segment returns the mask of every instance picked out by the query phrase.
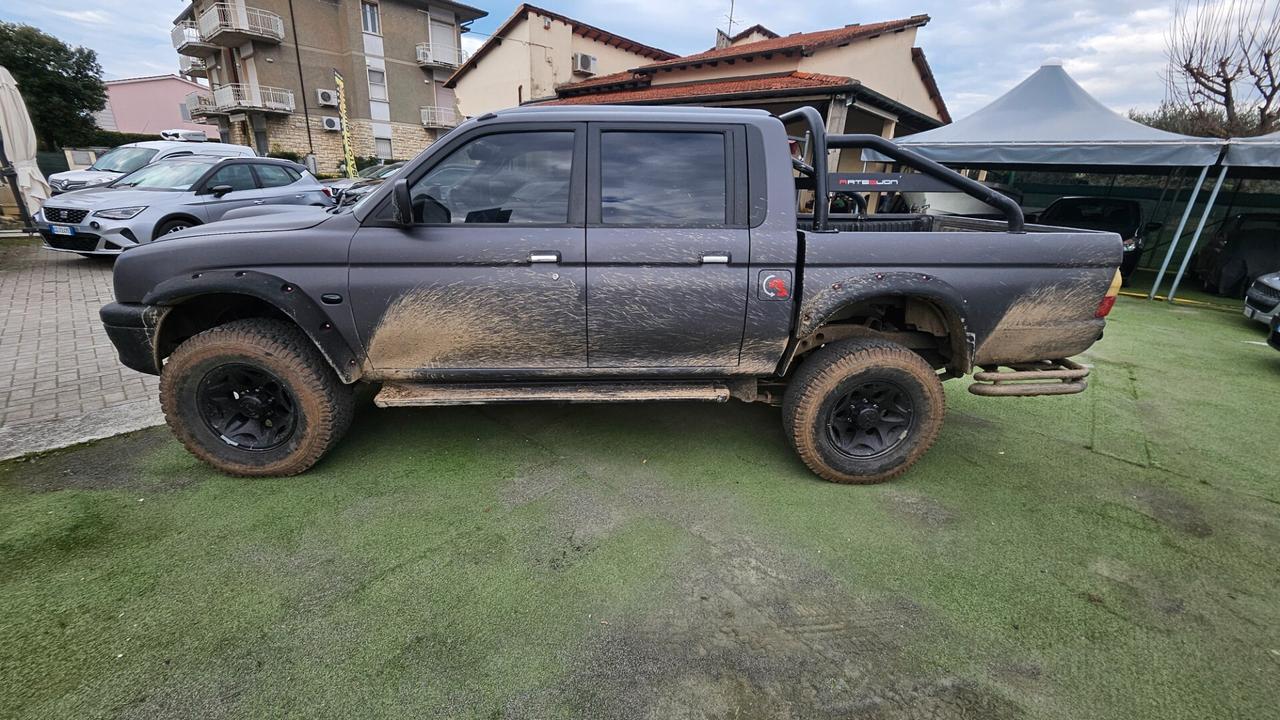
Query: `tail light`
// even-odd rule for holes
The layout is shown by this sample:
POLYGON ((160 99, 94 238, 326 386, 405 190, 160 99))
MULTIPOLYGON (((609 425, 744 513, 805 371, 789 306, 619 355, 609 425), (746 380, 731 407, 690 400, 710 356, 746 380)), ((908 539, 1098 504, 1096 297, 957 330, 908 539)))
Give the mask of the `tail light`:
POLYGON ((1120 289, 1122 285, 1122 277, 1119 271, 1117 270, 1109 287, 1104 297, 1099 304, 1094 316, 1100 318, 1104 318, 1110 313, 1113 308, 1120 289))
POLYGON ((331 199, 333 199, 335 196, 333 189, 329 186, 322 186, 322 191, 325 195, 331 199))
POLYGON ((1131 252, 1138 249, 1139 245, 1139 241, 1137 237, 1124 239, 1122 242, 1123 248, 1125 252, 1131 252))

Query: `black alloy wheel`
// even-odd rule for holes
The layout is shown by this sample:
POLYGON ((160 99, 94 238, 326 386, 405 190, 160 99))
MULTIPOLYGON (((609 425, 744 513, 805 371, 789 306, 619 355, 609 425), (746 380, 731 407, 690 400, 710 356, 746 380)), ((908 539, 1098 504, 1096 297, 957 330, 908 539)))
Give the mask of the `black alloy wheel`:
POLYGON ((830 405, 827 421, 828 438, 837 451, 851 458, 864 459, 878 458, 894 450, 906 441, 914 425, 915 409, 910 393, 895 383, 883 381, 868 381, 851 388, 830 405))
POLYGON ((297 403, 282 381, 263 369, 248 364, 234 363, 216 366, 200 380, 197 392, 198 412, 208 428, 227 444, 238 449, 259 452, 275 449, 287 443, 298 427, 297 403))

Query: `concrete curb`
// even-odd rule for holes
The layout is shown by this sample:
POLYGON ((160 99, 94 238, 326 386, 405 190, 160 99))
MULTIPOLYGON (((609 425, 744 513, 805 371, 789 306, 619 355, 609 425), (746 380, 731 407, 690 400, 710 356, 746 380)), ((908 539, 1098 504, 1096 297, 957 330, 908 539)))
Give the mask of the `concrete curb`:
POLYGON ((33 453, 44 452, 117 435, 163 424, 164 420, 157 398, 149 400, 113 406, 86 416, 69 420, 47 420, 0 427, 0 460, 6 460, 33 453))

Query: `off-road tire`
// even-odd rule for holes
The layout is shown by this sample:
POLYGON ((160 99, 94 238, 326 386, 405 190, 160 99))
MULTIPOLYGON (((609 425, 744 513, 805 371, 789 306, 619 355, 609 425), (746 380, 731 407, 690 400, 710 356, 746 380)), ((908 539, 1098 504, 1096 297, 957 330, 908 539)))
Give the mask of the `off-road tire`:
POLYGON ((340 440, 350 426, 354 409, 353 388, 342 383, 306 335, 294 325, 280 320, 248 319, 234 321, 197 334, 181 344, 172 354, 161 372, 160 401, 168 425, 179 440, 196 457, 225 474, 246 477, 273 477, 297 475, 309 469, 340 440), (230 364, 250 365, 272 374, 291 393, 298 418, 294 432, 282 446, 266 450, 246 450, 228 444, 205 422, 198 408, 197 395, 202 379, 214 369, 230 364))
POLYGON ((899 476, 912 466, 935 442, 945 416, 945 395, 937 372, 918 355, 905 347, 885 341, 856 339, 834 343, 821 348, 805 359, 788 385, 783 404, 783 422, 787 438, 802 460, 815 474, 831 482, 846 484, 871 484, 885 482, 899 476), (828 434, 827 426, 829 409, 850 389, 867 382, 895 383, 912 401, 914 420, 900 443, 881 456, 872 458, 853 457, 838 450, 828 434))

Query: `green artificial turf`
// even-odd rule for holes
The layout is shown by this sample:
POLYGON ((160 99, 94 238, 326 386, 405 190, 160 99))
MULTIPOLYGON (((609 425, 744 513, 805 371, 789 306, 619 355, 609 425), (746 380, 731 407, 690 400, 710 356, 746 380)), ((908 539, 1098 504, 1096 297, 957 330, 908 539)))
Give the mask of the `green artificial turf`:
POLYGON ((937 446, 901 481, 875 487, 842 487, 818 481, 799 464, 782 438, 777 410, 762 406, 665 404, 362 411, 351 434, 326 461, 302 478, 233 480, 205 470, 159 428, 0 467, 0 717, 306 717, 698 717, 1273 718, 1280 703, 1280 452, 1277 448, 1280 354, 1265 345, 1262 327, 1230 313, 1121 298, 1103 340, 1084 359, 1095 366, 1089 390, 1078 397, 981 399, 948 382, 949 417, 937 446))

